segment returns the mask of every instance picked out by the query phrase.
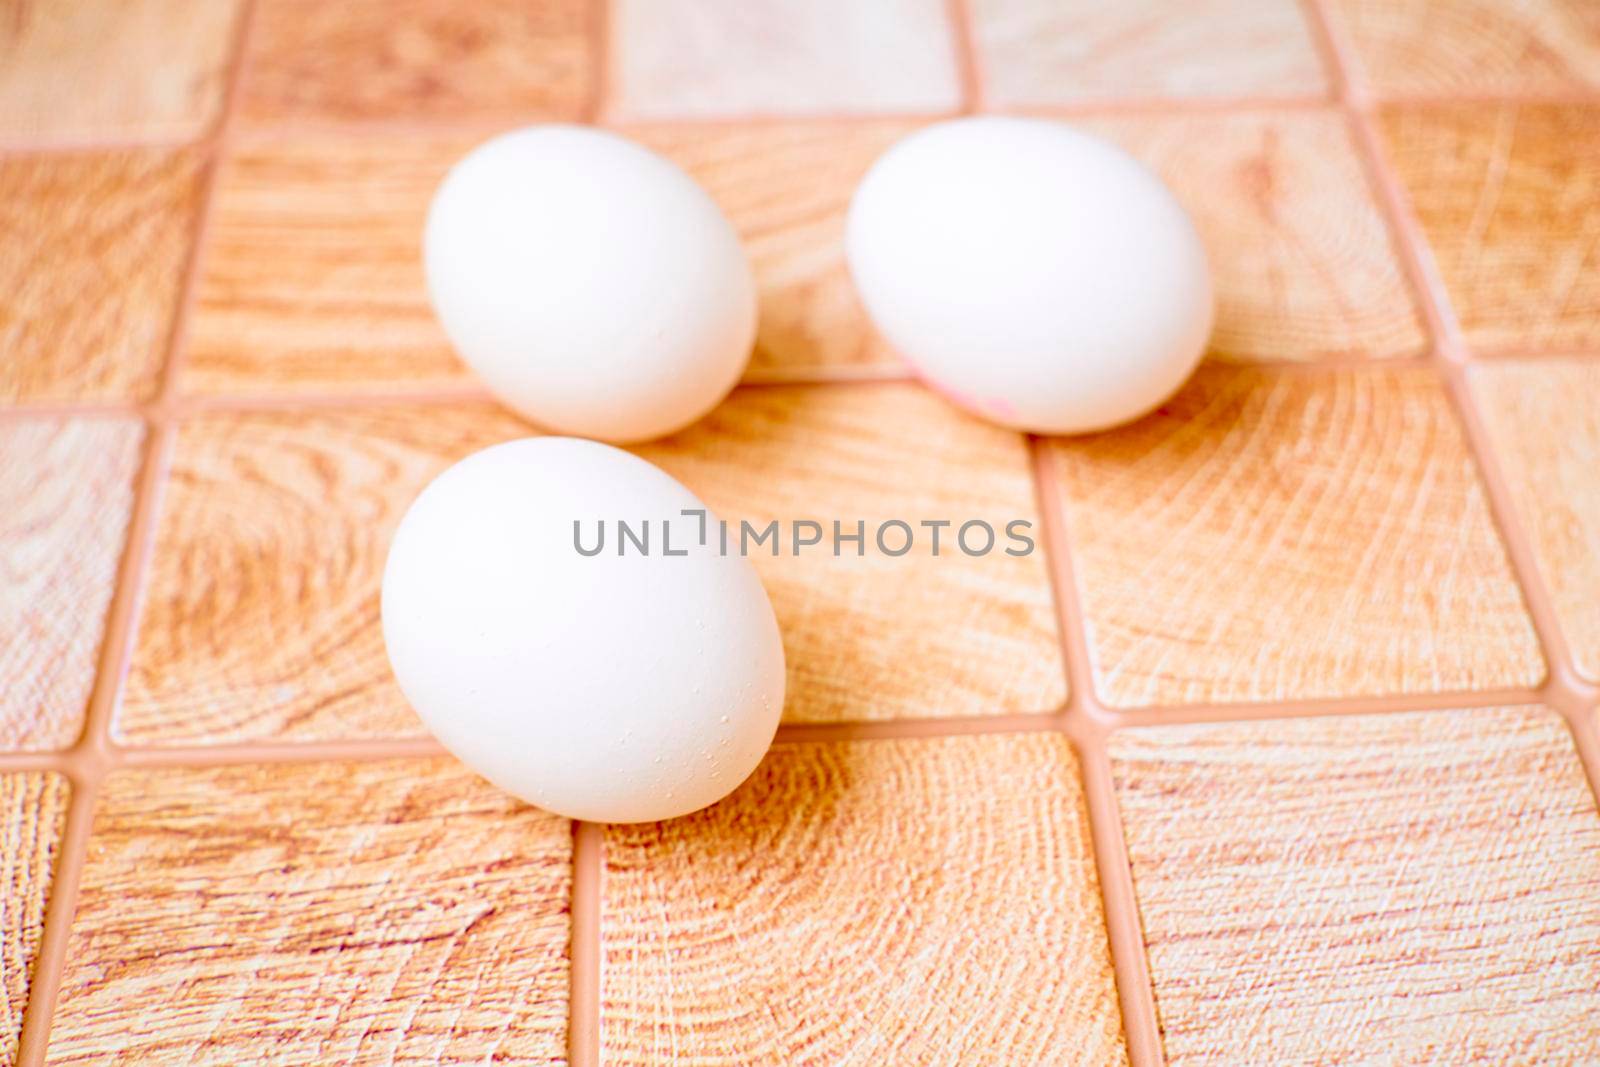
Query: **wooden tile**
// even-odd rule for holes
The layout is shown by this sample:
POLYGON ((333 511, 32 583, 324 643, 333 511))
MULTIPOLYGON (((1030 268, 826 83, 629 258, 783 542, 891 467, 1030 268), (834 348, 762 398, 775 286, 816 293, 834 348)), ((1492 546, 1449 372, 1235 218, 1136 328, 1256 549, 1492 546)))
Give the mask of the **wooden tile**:
POLYGON ((971 7, 986 102, 1001 105, 1040 105, 1147 97, 1280 97, 1326 95, 1329 85, 1300 5, 1290 0, 1194 0, 1178 6, 1163 0, 1127 0, 1113 5, 1084 0, 972 0, 971 7))
POLYGON ((79 737, 96 675, 108 603, 114 590, 133 499, 133 484, 141 457, 142 425, 133 419, 34 419, 0 422, 0 563, 0 750, 62 749, 79 737))
POLYGON ((665 823, 607 827, 602 928, 602 1059, 617 1064, 668 1062, 691 1056, 696 1063, 1126 1063, 1077 764, 1064 738, 1044 733, 779 747, 734 796, 695 815, 665 823))
POLYGON ((1512 491, 1524 530, 1529 534, 1545 585, 1555 603, 1560 622, 1580 673, 1600 682, 1600 502, 1600 362, 1591 359, 1544 362, 1499 362, 1473 366, 1469 372, 1474 395, 1488 425, 1496 457, 1512 491))
POLYGON ((589 0, 551 0, 521 5, 463 4, 448 0, 356 0, 332 5, 315 0, 262 0, 251 35, 249 63, 240 101, 239 126, 325 121, 487 118, 526 122, 581 119, 592 93, 591 16, 589 0))
POLYGON ((134 771, 113 775, 99 798, 50 1045, 51 1063, 172 1062, 414 1063, 565 1062, 571 838, 569 823, 513 801, 449 759, 355 764, 304 764, 134 771))
POLYGON ((1217 320, 1212 339, 1212 355, 1229 360, 1297 360, 1414 355, 1422 352, 1426 336, 1344 118, 1337 111, 1287 110, 1187 116, 1128 116, 1079 122, 1080 127, 1118 142, 1158 172, 1189 209, 1210 252, 1217 293, 1217 320))
POLYGON ((40 944, 61 835, 70 798, 70 788, 63 776, 45 773, 0 774, 0 1062, 14 1063, 33 970, 40 944))
POLYGON ((941 0, 886 0, 868 5, 842 0, 812 0, 802 5, 781 0, 617 0, 612 6, 611 108, 630 117, 670 118, 721 115, 916 112, 954 111, 961 102, 953 33, 941 0))
MULTIPOLYGON (((1043 550, 1011 557, 1005 527, 1015 519, 1033 524, 1024 533, 1042 545, 1027 449, 1021 437, 970 418, 915 384, 879 384, 847 387, 761 387, 742 390, 686 433, 635 450, 684 481, 730 528, 735 552, 743 521, 758 531, 776 519, 786 540, 798 518, 821 523, 823 544, 792 553, 792 545, 752 548, 750 556, 771 598, 783 633, 789 670, 785 717, 789 721, 829 721, 1049 711, 1065 700, 1065 683, 1043 550), (988 554, 966 556, 955 543, 959 525, 969 520, 987 521, 997 534, 988 554), (902 556, 886 556, 874 543, 879 526, 896 519, 912 527, 913 547, 902 556), (865 546, 842 543, 840 556, 832 553, 834 521, 849 536, 864 522, 865 546), (953 521, 941 534, 939 556, 932 556, 932 532, 922 521, 953 521)), ((884 536, 891 551, 901 548, 904 535, 891 528, 884 536)), ((970 549, 985 548, 979 527, 967 535, 970 549)))
POLYGON ((100 138, 156 138, 176 140, 200 136, 218 116, 231 54, 238 6, 235 0, 44 0, 40 2, 7 4, 0 40, 0 137, 27 144, 100 138))
POLYGON ((1055 442, 1098 691, 1113 705, 1281 700, 1531 686, 1544 677, 1543 659, 1453 411, 1431 369, 1376 369, 1315 371, 1203 367, 1185 390, 1144 421, 1099 436, 1055 442))
POLYGON ((191 245, 199 192, 199 154, 187 151, 139 150, 0 158, 0 229, 7 235, 0 247, 0 359, 0 401, 141 400, 152 396, 164 360, 191 245))
POLYGON ((1451 0, 1450 4, 1429 0, 1335 0, 1331 6, 1353 42, 1365 78, 1378 93, 1396 95, 1416 93, 1447 95, 1463 91, 1483 95, 1562 91, 1600 86, 1600 15, 1591 0, 1451 0))
POLYGON ((1390 107, 1381 115, 1391 157, 1407 187, 1470 347, 1476 350, 1567 350, 1600 345, 1600 106, 1474 105, 1390 107))
POLYGON ((1540 709, 1501 709, 1159 728, 1113 735, 1112 755, 1168 1064, 1390 1062, 1578 1063, 1600 1045, 1600 817, 1562 720, 1540 709))
POLYGON ((483 138, 472 136, 358 135, 335 138, 326 135, 251 141, 241 146, 224 170, 216 200, 181 383, 186 391, 213 393, 353 392, 375 388, 430 388, 472 380, 447 341, 428 301, 421 264, 421 235, 429 201, 448 168, 483 138))
POLYGON ((894 142, 917 129, 917 124, 895 121, 793 122, 732 126, 702 124, 625 127, 621 132, 681 164, 718 202, 738 230, 753 267, 760 292, 759 333, 748 376, 767 379, 830 368, 867 365, 902 366, 898 358, 875 334, 859 301, 844 260, 844 223, 851 196, 873 161, 894 142))
POLYGON ((355 411, 206 417, 182 426, 162 511, 132 662, 115 730, 132 743, 203 743, 261 739, 315 739, 415 735, 424 732, 392 679, 381 636, 379 601, 382 570, 392 532, 415 495, 451 462, 492 443, 530 435, 527 427, 494 407, 473 404, 450 407, 377 408, 355 411))

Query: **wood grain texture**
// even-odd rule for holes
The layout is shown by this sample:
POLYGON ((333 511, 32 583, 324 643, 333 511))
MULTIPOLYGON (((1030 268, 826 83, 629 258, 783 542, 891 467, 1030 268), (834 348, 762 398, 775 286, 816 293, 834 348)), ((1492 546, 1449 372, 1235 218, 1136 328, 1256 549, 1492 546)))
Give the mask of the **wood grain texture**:
POLYGON ((1600 106, 1476 104, 1445 106, 1393 106, 1381 115, 1391 158, 1408 189, 1469 346, 1477 350, 1570 350, 1600 344, 1600 106))
MULTIPOLYGON (((934 717, 1052 710, 1065 699, 1065 682, 1042 548, 1025 557, 1006 555, 1005 525, 1016 518, 1031 522, 1034 541, 1041 541, 1029 461, 1022 437, 973 420, 915 384, 744 388, 686 433, 634 450, 675 475, 731 526, 735 550, 742 520, 759 529, 775 519, 787 539, 797 518, 823 523, 824 544, 775 556, 765 546, 749 556, 772 600, 783 633, 789 670, 785 718, 797 722, 934 717), (986 555, 966 556, 953 543, 961 522, 984 519, 997 531, 997 547, 986 555), (916 538, 904 556, 886 556, 872 543, 880 524, 895 518, 910 525, 916 538), (833 556, 832 522, 848 534, 865 522, 865 556, 849 543, 833 556), (920 521, 953 520, 934 558, 930 531, 919 527, 920 521)), ((968 544, 980 549, 980 530, 972 530, 968 544)), ((893 530, 887 544, 901 547, 893 530)))
POLYGON ((471 380, 437 322, 428 299, 421 264, 421 235, 430 198, 447 169, 482 138, 462 135, 428 136, 396 134, 257 139, 241 144, 221 174, 181 382, 186 391, 209 393, 357 392, 375 388, 429 388, 471 380))
POLYGON ((0 774, 0 1062, 13 1063, 40 943, 59 844, 70 799, 70 788, 64 776, 46 773, 0 774))
POLYGON ((954 38, 941 0, 888 0, 866 5, 844 0, 811 0, 803 5, 780 0, 617 0, 612 5, 612 107, 620 115, 669 119, 694 116, 828 113, 936 112, 954 110, 961 101, 954 38))
POLYGON ((424 732, 393 681, 383 645, 379 605, 382 570, 392 532, 416 494, 450 463, 490 444, 529 435, 529 428, 494 407, 475 405, 372 409, 358 411, 206 417, 182 426, 162 509, 133 657, 114 731, 130 743, 201 743, 264 739, 314 739, 409 736, 424 732))
POLYGON ((133 483, 141 456, 143 426, 133 419, 35 419, 0 422, 0 646, 0 750, 42 750, 67 748, 79 737, 97 670, 106 612, 115 584, 133 500, 133 483))
POLYGON ((310 764, 136 771, 112 775, 98 801, 50 1046, 51 1063, 400 1063, 565 1062, 571 833, 568 822, 517 803, 449 759, 348 764, 310 764))
POLYGON ((1129 116, 1081 121, 1076 125, 1119 143, 1158 172, 1189 210, 1211 254, 1218 317, 1211 340, 1211 355, 1233 361, 1410 356, 1422 352, 1426 337, 1344 119, 1338 112, 1293 109, 1209 115, 1129 116))
POLYGON ((1382 368, 1318 371, 1267 371, 1217 366, 1200 370, 1187 388, 1147 419, 1101 436, 1055 442, 1097 689, 1114 706, 1277 700, 1480 689, 1536 684, 1544 675, 1543 658, 1454 414, 1432 370, 1382 368))
POLYGON ((331 4, 316 0, 263 0, 252 31, 246 81, 241 89, 239 120, 241 128, 299 122, 487 118, 511 121, 574 120, 581 118, 590 96, 593 79, 589 0, 550 0, 518 5, 465 4, 444 0, 352 0, 331 4))
POLYGON ((1168 1061, 1172 1065, 1260 1063, 1584 1063, 1600 1044, 1600 818, 1563 722, 1551 712, 1523 709, 1307 719, 1132 731, 1112 736, 1113 761, 1168 1061))
POLYGON ((1600 9, 1590 0, 1450 0, 1335 0, 1331 6, 1353 40, 1364 77, 1379 94, 1402 95, 1409 93, 1449 94, 1463 90, 1481 95, 1562 91, 1600 86, 1600 9))
POLYGON ((779 747, 732 797, 695 815, 665 823, 607 827, 603 914, 602 1059, 607 1063, 779 1064, 986 1063, 1116 1064, 1126 1060, 1076 760, 1065 740, 1056 735, 1025 734, 779 747))
POLYGON ((152 396, 164 359, 192 240, 199 190, 199 156, 194 152, 132 151, 0 158, 0 232, 0 353, 0 401, 143 400, 152 396))
POLYGON ((852 193, 874 160, 894 142, 918 129, 920 124, 894 121, 781 122, 744 125, 696 124, 624 126, 620 132, 667 156, 684 168, 711 194, 738 230, 756 277, 760 300, 759 333, 747 376, 771 380, 791 373, 867 365, 900 366, 898 357, 875 333, 858 298, 844 258, 845 219, 852 193))
POLYGON ((1579 672, 1600 682, 1600 361, 1562 360, 1536 363, 1511 362, 1474 365, 1468 373, 1473 392, 1490 432, 1494 453, 1505 474, 1579 672))
POLYGON ((28 144, 108 138, 154 138, 176 140, 198 137, 218 117, 238 10, 236 0, 10 0, 0 12, 0 138, 28 144))
POLYGON ((1311 96, 1327 94, 1328 83, 1300 6, 1291 0, 1194 0, 1178 6, 1163 0, 1124 0, 1113 5, 1086 0, 970 0, 987 102, 1002 105, 1040 105, 1147 97, 1311 96))

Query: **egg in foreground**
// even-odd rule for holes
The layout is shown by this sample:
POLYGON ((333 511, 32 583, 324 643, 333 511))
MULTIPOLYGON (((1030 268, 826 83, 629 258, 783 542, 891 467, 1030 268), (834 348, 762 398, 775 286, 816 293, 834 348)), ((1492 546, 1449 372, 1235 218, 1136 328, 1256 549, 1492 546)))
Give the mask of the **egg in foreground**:
POLYGON ((1030 118, 978 117, 940 123, 916 132, 890 148, 872 167, 853 197, 847 224, 848 263, 866 309, 881 333, 932 384, 965 408, 1013 429, 1048 434, 1082 433, 1111 427, 1145 414, 1177 390, 1202 357, 1213 320, 1213 291, 1205 250, 1186 212, 1158 178, 1120 148, 1058 122, 1030 118))
MULTIPOLYGON (((444 471, 412 502, 393 539, 383 578, 382 621, 389 657, 400 687, 427 726, 451 752, 487 779, 532 804, 570 818, 606 822, 651 821, 686 814, 724 797, 755 769, 773 739, 783 704, 786 666, 776 618, 755 571, 743 556, 720 554, 714 534, 700 544, 702 502, 671 476, 628 452, 592 441, 550 437, 513 441, 480 451, 444 471), (648 549, 641 552, 637 538, 649 520, 648 549), (619 539, 618 519, 633 535, 619 539)), ((706 512, 704 529, 715 530, 717 519, 706 512)))
POLYGON ((433 197, 423 236, 423 258, 431 302, 453 346, 502 402, 549 431, 620 442, 640 441, 668 434, 694 422, 718 403, 741 377, 753 346, 756 327, 756 289, 747 259, 733 228, 706 192, 672 162, 615 134, 581 126, 543 125, 510 132, 479 146, 453 167, 433 197))

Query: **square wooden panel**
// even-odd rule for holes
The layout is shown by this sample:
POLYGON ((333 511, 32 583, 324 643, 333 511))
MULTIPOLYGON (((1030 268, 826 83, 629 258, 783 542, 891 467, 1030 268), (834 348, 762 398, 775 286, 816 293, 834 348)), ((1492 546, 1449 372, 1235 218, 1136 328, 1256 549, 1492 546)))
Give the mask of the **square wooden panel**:
POLYGON ((566 1051, 571 832, 568 822, 518 803, 453 761, 440 760, 125 771, 112 775, 99 798, 49 1048, 51 1063, 168 1062, 480 1063, 503 1057, 525 1063, 563 1063, 566 1051))
POLYGON ((1258 370, 1212 366, 1154 414, 1128 427, 1090 438, 1055 442, 1097 688, 1108 703, 1119 706, 1303 699, 1532 686, 1545 676, 1542 655, 1455 415, 1431 369, 1258 370))
POLYGON ((1473 365, 1469 377, 1479 409, 1483 411, 1498 462, 1505 475, 1580 673, 1600 682, 1600 360, 1498 363, 1473 365))
POLYGON ((1444 106, 1393 106, 1381 113, 1390 155, 1403 180, 1437 262, 1468 346, 1478 351, 1568 350, 1600 344, 1600 106, 1472 104, 1444 106))
POLYGON ((617 0, 611 6, 611 106, 618 114, 640 118, 768 114, 920 112, 954 111, 961 102, 954 38, 943 0, 883 0, 868 5, 845 0, 811 0, 802 4, 779 0, 617 0))
POLYGON ((80 735, 97 671, 107 609, 114 590, 133 501, 133 484, 141 456, 143 425, 132 419, 9 420, 0 424, 0 562, 0 722, 0 750, 64 749, 80 735))
POLYGON ((1365 78, 1377 93, 1388 95, 1473 93, 1479 95, 1554 92, 1600 86, 1600 11, 1591 0, 1449 0, 1334 0, 1330 5, 1352 40, 1365 78))
POLYGON ((143 400, 153 395, 163 365, 192 243, 200 189, 198 152, 133 149, 126 151, 0 158, 0 228, 8 235, 0 248, 0 335, 0 401, 143 400))
POLYGON ((1168 1064, 1433 1061, 1576 1063, 1600 1045, 1600 817, 1565 726, 1553 712, 1521 709, 1325 718, 1138 730, 1112 735, 1112 756, 1168 1064))
MULTIPOLYGON (((783 633, 788 665, 785 719, 792 722, 931 717, 1051 711, 1064 702, 1065 682, 1028 453, 1022 437, 976 421, 915 384, 874 384, 853 386, 744 388, 689 431, 634 450, 676 476, 730 526, 734 552, 745 520, 758 530, 777 519, 781 537, 790 540, 795 519, 821 523, 824 543, 793 553, 789 542, 774 556, 775 541, 749 554, 772 600, 783 633), (972 520, 987 521, 997 534, 993 549, 970 557, 955 544, 959 525, 972 520), (913 528, 908 553, 889 557, 874 544, 879 526, 898 519, 913 528), (1005 535, 1008 523, 1031 522, 1032 553, 1013 557, 1005 549, 1025 550, 1005 535), (832 553, 834 521, 850 535, 864 522, 864 555, 848 542, 832 553), (926 521, 947 521, 936 558, 926 521)), ((976 552, 984 547, 982 530, 973 527, 967 545, 976 552)), ((885 544, 897 551, 905 535, 890 529, 885 544)))
POLYGON ((900 360, 875 333, 858 298, 844 258, 845 219, 853 191, 877 157, 899 139, 917 130, 918 124, 897 121, 824 121, 732 126, 703 124, 627 127, 620 131, 682 165, 716 200, 738 230, 756 276, 760 295, 759 333, 747 377, 770 380, 798 374, 869 365, 902 367, 900 360))
POLYGON ((1121 144, 1153 168, 1170 186, 1190 212, 1209 251, 1217 296, 1217 320, 1211 340, 1212 355, 1231 360, 1306 360, 1420 354, 1426 341, 1413 299, 1343 116, 1335 111, 1288 109, 1211 115, 1135 116, 1086 120, 1076 125, 1121 144))
POLYGON ((1329 85, 1300 4, 1287 0, 1195 0, 1178 6, 1165 0, 1128 0, 1110 5, 1092 0, 970 0, 987 104, 1034 106, 1144 97, 1281 97, 1327 95, 1329 85))
POLYGON ((423 731, 392 678, 381 635, 379 598, 382 570, 392 532, 415 495, 450 463, 490 444, 530 435, 526 425, 486 404, 292 414, 217 415, 188 422, 180 430, 149 572, 137 640, 114 731, 128 743, 206 743, 261 739, 300 740, 418 735, 423 731))
POLYGON ((602 912, 602 1060, 616 1064, 656 1063, 691 1054, 696 1063, 1125 1063, 1126 1058, 1078 769, 1067 741, 1051 733, 778 747, 733 796, 694 815, 664 823, 607 827, 602 912))
POLYGON ((65 777, 46 773, 0 774, 0 1062, 14 1063, 34 965, 38 954, 58 851, 70 798, 70 788, 65 777))
POLYGON ((524 4, 465 4, 447 0, 353 0, 332 4, 314 0, 261 0, 256 16, 239 108, 240 126, 371 120, 418 120, 486 118, 525 122, 580 119, 589 104, 594 80, 590 0, 546 0, 524 4))
POLYGON ((238 7, 234 0, 45 0, 7 4, 0 40, 0 139, 29 144, 100 139, 157 138, 175 140, 199 137, 218 117, 232 51, 238 7))
POLYGON ((354 392, 377 388, 427 389, 471 380, 438 324, 427 295, 421 261, 421 237, 430 199, 449 167, 483 138, 469 135, 415 136, 355 134, 250 140, 238 148, 221 173, 180 383, 186 391, 212 393, 354 392))

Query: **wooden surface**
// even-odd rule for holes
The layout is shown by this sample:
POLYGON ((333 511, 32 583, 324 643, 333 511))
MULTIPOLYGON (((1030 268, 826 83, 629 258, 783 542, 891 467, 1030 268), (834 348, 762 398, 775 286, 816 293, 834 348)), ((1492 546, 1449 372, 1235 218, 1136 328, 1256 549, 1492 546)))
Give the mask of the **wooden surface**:
POLYGON ((1584 0, 1200 0, 1196 3, 1017 0, 548 0, 507 6, 419 0, 22 0, 0 16, 0 1063, 452 1062, 684 1063, 1277 1063, 1370 1059, 1586 1062, 1599 1046, 1600 844, 1600 509, 1597 24, 1584 0), (547 119, 601 122, 678 160, 724 208, 750 253, 763 305, 749 384, 686 433, 642 448, 730 518, 1033 520, 1034 555, 757 558, 785 631, 791 692, 775 753, 727 803, 660 827, 575 827, 512 802, 436 752, 390 681, 376 620, 388 533, 418 488, 460 454, 532 430, 491 406, 427 308, 418 259, 423 213, 444 169, 494 132, 547 119), (966 111, 1055 115, 1124 144, 1160 172, 1197 219, 1216 270, 1220 314, 1209 363, 1187 390, 1136 426, 1082 440, 1036 441, 974 421, 913 382, 863 317, 839 249, 849 194, 878 153, 923 123, 966 111))
POLYGON ((1466 341, 1476 352, 1563 350, 1600 346, 1600 101, 1582 106, 1512 104, 1391 107, 1381 113, 1389 149, 1425 232, 1466 341))
POLYGON ((1359 47, 1362 77, 1384 95, 1471 93, 1491 92, 1511 95, 1600 87, 1600 14, 1590 0, 1449 0, 1334 0, 1333 8, 1359 47))
POLYGON ((1600 681, 1600 553, 1600 395, 1600 362, 1564 360, 1538 364, 1503 362, 1473 367, 1471 380, 1480 408, 1484 411, 1497 453, 1513 489, 1519 514, 1528 527, 1543 579, 1555 604, 1578 669, 1593 681, 1600 681))
POLYGON ((451 163, 482 138, 469 134, 425 135, 379 134, 326 134, 287 141, 269 136, 240 147, 221 173, 182 378, 184 389, 209 393, 275 393, 310 390, 352 392, 403 386, 421 391, 469 381, 468 372, 454 354, 428 303, 420 261, 421 233, 431 195, 451 163))
POLYGON ((968 417, 918 385, 884 383, 852 386, 747 388, 737 393, 698 425, 672 438, 634 450, 689 484, 713 511, 734 526, 743 519, 759 528, 779 518, 786 537, 794 518, 814 517, 827 522, 824 545, 797 553, 750 556, 772 600, 783 634, 789 674, 784 717, 793 723, 1053 711, 1066 695, 1048 575, 1040 553, 1019 557, 1005 554, 1004 528, 1015 518, 1030 522, 1037 541, 1040 527, 1024 439, 968 417), (833 556, 831 522, 837 519, 848 534, 863 520, 869 539, 887 519, 907 521, 919 535, 909 554, 893 558, 869 548, 864 559, 847 543, 833 556), (931 534, 917 524, 953 516, 989 521, 1000 539, 995 552, 971 558, 955 548, 955 528, 945 530, 937 559, 932 554, 931 534))
POLYGON ((810 0, 802 5, 779 0, 615 0, 610 5, 613 39, 611 111, 623 118, 773 115, 824 112, 950 112, 960 103, 958 61, 943 0, 887 0, 865 5, 848 0, 810 0))
POLYGON ((678 163, 708 191, 737 229, 758 283, 760 304, 757 342, 746 378, 773 379, 865 366, 901 369, 903 363, 870 327, 845 263, 843 245, 846 214, 851 196, 872 162, 894 142, 916 130, 921 124, 895 120, 704 124, 632 124, 620 131, 678 163))
POLYGON ((183 150, 128 150, 0 158, 0 228, 5 234, 5 256, 0 261, 0 346, 0 397, 7 401, 58 401, 66 399, 143 400, 153 394, 190 252, 198 189, 198 156, 183 150))
POLYGON ((239 123, 242 129, 302 123, 485 118, 519 122, 580 119, 592 93, 590 13, 584 0, 545 0, 536 4, 506 5, 461 4, 450 0, 350 0, 333 5, 317 0, 274 0, 260 4, 241 92, 239 123))
POLYGON ((1519 708, 1452 713, 1343 717, 1141 730, 1114 735, 1111 750, 1169 1063, 1435 1062, 1578 1063, 1600 1044, 1600 820, 1561 719, 1547 710, 1519 708))
POLYGON ((1212 356, 1231 361, 1300 361, 1418 355, 1426 338, 1343 116, 1334 109, 1294 109, 1183 116, 1152 114, 1087 119, 1080 127, 1113 140, 1152 167, 1168 184, 1190 212, 1209 251, 1216 294, 1216 324, 1209 344, 1212 356))
POLYGON ((133 500, 133 477, 141 456, 142 426, 129 418, 16 420, 0 423, 0 500, 7 504, 0 512, 0 635, 0 679, 0 750, 66 749, 79 737, 98 664, 104 620, 124 546, 126 526, 133 500))
POLYGON ((529 435, 526 425, 489 405, 467 404, 452 408, 390 407, 347 411, 217 416, 190 421, 179 432, 132 662, 114 731, 129 742, 160 743, 407 736, 422 730, 393 681, 382 642, 379 603, 382 568, 391 534, 414 496, 450 463, 490 444, 529 435))
POLYGON ((1052 446, 1061 475, 1098 692, 1115 706, 1300 699, 1537 685, 1545 673, 1539 648, 1457 424, 1439 385, 1427 370, 1264 371, 1215 367, 1201 372, 1156 414, 1121 430, 1052 446))
POLYGON ((1315 50, 1303 7, 1291 0, 1190 0, 1180 18, 1164 0, 1129 0, 1111 5, 1079 0, 970 0, 987 101, 1000 106, 1064 104, 1089 100, 1118 100, 1157 97, 1198 98, 1315 96, 1327 93, 1327 79, 1315 50))
POLYGON ((29 981, 37 956, 56 858, 70 793, 66 779, 53 773, 0 774, 0 1061, 13 1061, 28 995, 29 981))
POLYGON ((196 137, 217 120, 239 7, 235 0, 10 0, 0 12, 0 143, 69 144, 86 140, 140 138, 171 140, 196 137))
POLYGON ((1101 1065, 1125 1062, 1076 762, 1064 738, 1033 734, 806 746, 777 750, 731 799, 701 813, 667 823, 612 827, 607 831, 603 924, 605 951, 601 1025, 604 1062, 721 1064, 1042 1063, 1101 1065))
POLYGON ((483 1062, 492 1057, 526 1063, 561 1063, 565 1051, 570 830, 566 822, 513 801, 449 760, 132 771, 111 776, 99 801, 51 1046, 51 1063, 320 1063, 483 1062))

